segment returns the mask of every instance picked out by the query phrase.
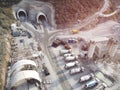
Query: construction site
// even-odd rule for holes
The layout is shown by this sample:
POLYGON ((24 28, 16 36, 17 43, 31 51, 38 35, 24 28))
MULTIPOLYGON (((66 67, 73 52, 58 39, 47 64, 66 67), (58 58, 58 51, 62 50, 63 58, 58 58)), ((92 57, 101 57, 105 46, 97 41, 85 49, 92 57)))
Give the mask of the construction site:
POLYGON ((13 15, 16 20, 17 21, 11 24, 11 31, 12 39, 11 44, 10 59, 8 63, 6 75, 6 79, 5 90, 119 90, 120 88, 120 22, 113 20, 108 20, 99 23, 93 27, 85 28, 90 25, 95 20, 100 17, 109 18, 115 15, 120 12, 120 8, 119 6, 112 12, 105 14, 103 13, 109 8, 110 0, 103 0, 102 7, 96 12, 92 15, 88 17, 83 20, 78 20, 76 24, 71 27, 62 28, 57 28, 57 25, 55 21, 55 11, 54 7, 51 3, 47 2, 39 1, 35 1, 29 0, 32 2, 22 0, 19 4, 13 5, 13 15))

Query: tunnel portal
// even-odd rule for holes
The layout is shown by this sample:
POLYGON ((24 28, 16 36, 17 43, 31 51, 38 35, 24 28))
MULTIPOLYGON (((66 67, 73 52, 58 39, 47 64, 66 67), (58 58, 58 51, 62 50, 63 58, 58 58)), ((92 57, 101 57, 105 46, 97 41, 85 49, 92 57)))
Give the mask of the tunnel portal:
POLYGON ((27 14, 25 10, 21 9, 19 10, 18 10, 17 14, 17 18, 22 22, 27 20, 27 14))

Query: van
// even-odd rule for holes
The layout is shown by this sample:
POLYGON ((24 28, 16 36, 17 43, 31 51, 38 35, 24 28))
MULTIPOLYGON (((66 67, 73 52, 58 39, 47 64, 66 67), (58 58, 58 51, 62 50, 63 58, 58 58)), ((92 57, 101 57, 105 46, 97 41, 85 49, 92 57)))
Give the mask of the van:
POLYGON ((70 62, 66 64, 65 64, 64 68, 67 69, 77 66, 78 62, 79 61, 73 61, 75 62, 70 62))

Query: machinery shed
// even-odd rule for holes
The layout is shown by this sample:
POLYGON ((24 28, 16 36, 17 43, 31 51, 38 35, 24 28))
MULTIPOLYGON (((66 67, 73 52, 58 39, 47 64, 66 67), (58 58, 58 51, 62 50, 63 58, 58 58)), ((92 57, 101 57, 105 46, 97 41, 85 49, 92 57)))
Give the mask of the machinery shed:
POLYGON ((28 70, 24 71, 21 71, 16 74, 12 76, 11 81, 11 83, 10 88, 19 86, 20 85, 29 80, 33 80, 37 82, 36 83, 40 84, 42 82, 39 76, 39 73, 33 70, 28 70))
MULTIPOLYGON (((31 60, 24 59, 24 60, 17 61, 12 67, 11 72, 11 74, 15 73, 14 74, 18 72, 23 68, 24 68, 26 67, 24 66, 29 66, 29 68, 34 67, 32 68, 37 68, 37 66, 35 62, 31 60)), ((28 67, 27 67, 27 68, 28 68, 28 67)))

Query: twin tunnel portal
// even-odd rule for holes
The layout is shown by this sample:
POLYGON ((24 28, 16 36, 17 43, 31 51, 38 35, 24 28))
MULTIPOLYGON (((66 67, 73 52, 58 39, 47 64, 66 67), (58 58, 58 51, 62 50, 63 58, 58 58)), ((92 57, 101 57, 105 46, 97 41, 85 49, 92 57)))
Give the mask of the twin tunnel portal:
MULTIPOLYGON (((24 22, 28 20, 28 15, 27 11, 26 11, 23 9, 19 9, 16 14, 18 20, 22 22, 24 22)), ((47 22, 47 18, 45 14, 43 12, 39 12, 35 17, 36 17, 35 21, 37 22, 35 23, 41 24, 39 23, 47 22)))
POLYGON ((29 2, 28 0, 28 2, 23 1, 17 5, 13 6, 14 14, 16 17, 16 19, 20 21, 20 22, 24 22, 28 21, 26 22, 31 22, 32 25, 37 25, 35 26, 42 25, 48 27, 55 28, 56 26, 54 18, 54 11, 53 7, 50 3, 40 2, 35 1, 33 2, 29 2))

